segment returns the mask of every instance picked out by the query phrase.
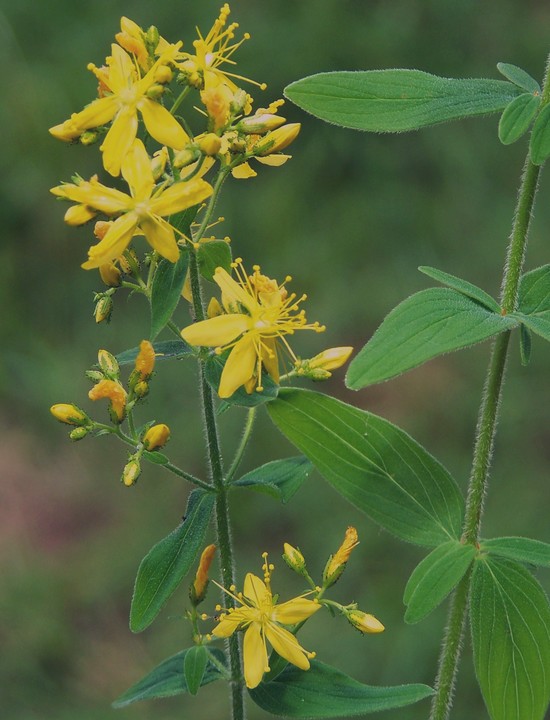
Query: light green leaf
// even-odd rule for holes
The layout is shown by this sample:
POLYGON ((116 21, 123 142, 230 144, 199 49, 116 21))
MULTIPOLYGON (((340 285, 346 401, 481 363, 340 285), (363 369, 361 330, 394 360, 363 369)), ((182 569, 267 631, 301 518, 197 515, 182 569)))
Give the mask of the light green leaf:
POLYGON ((130 612, 130 629, 134 632, 141 632, 151 624, 165 603, 177 587, 190 568, 202 547, 214 504, 214 494, 196 488, 190 494, 184 520, 173 532, 154 546, 142 561, 138 570, 130 612))
POLYGON ((544 542, 522 537, 503 537, 481 541, 481 549, 492 555, 497 555, 521 562, 532 564, 538 566, 550 567, 550 544, 544 542))
POLYGON ((161 452, 155 451, 143 451, 143 457, 154 464, 165 465, 169 463, 169 458, 161 452))
POLYGON ((518 312, 509 314, 518 318, 528 328, 545 339, 550 341, 550 265, 544 265, 525 274, 521 280, 518 299, 518 312))
MULTIPOLYGON (((155 361, 169 359, 180 359, 184 357, 194 356, 194 350, 189 344, 182 340, 172 340, 152 343, 155 351, 155 361)), ((133 364, 135 361, 140 350, 139 346, 119 353, 116 357, 119 365, 133 364)))
POLYGON ((530 93, 541 92, 540 84, 524 70, 512 64, 504 63, 499 62, 497 66, 498 71, 511 82, 530 93))
POLYGON ((463 544, 457 541, 449 541, 434 549, 415 569, 411 575, 405 589, 404 602, 408 607, 405 616, 405 621, 412 624, 421 620, 434 610, 455 587, 465 574, 472 562, 476 551, 472 544, 463 544))
POLYGON ((498 135, 501 142, 506 145, 512 144, 527 132, 538 111, 541 99, 540 95, 535 95, 527 93, 514 99, 505 109, 499 121, 498 135))
POLYGON ((409 297, 388 314, 371 339, 351 362, 346 377, 346 384, 352 389, 358 389, 396 376, 442 354, 472 345, 518 325, 520 321, 511 315, 503 316, 489 310, 477 302, 455 290, 443 288, 430 288, 409 297))
POLYGON ((531 161, 537 165, 542 165, 550 155, 550 104, 547 104, 540 112, 534 124, 530 140, 530 147, 531 161))
POLYGON ((504 81, 484 79, 451 79, 438 77, 418 70, 398 69, 358 72, 332 72, 322 73, 301 79, 285 88, 286 97, 303 109, 321 119, 344 127, 375 132, 402 132, 461 118, 498 112, 504 109, 520 92, 513 84, 504 81))
POLYGON ((204 676, 208 662, 208 653, 206 647, 199 645, 191 648, 186 652, 183 665, 184 669, 184 675, 188 690, 191 695, 196 695, 203 682, 204 676))
POLYGON ((523 322, 520 326, 520 357, 522 366, 527 366, 530 361, 532 342, 531 332, 526 326, 523 322))
POLYGON ((470 602, 472 635, 476 673, 491 720, 543 720, 550 697, 550 608, 547 597, 538 583, 524 567, 510 560, 486 556, 477 562, 474 571, 470 602))
POLYGON ((247 473, 232 484, 238 487, 248 487, 271 495, 280 499, 283 503, 287 503, 313 471, 313 465, 306 457, 298 456, 269 462, 247 473))
POLYGON ((231 273, 231 268, 232 256, 230 247, 228 243, 222 240, 216 240, 203 243, 199 246, 198 255, 198 263, 201 274, 208 280, 212 280, 214 272, 217 267, 222 267, 229 273, 231 273))
POLYGON ((166 259, 162 259, 156 269, 151 290, 151 324, 150 339, 154 340, 159 333, 169 321, 179 301, 187 273, 189 261, 188 250, 180 250, 180 256, 177 262, 173 263, 166 259))
MULTIPOLYGON (((230 398, 225 398, 221 403, 219 408, 223 411, 232 405, 236 405, 246 407, 254 407, 270 401, 277 396, 279 387, 266 372, 262 377, 262 382, 263 390, 259 392, 255 390, 249 395, 243 387, 236 390, 230 398)), ((208 382, 217 394, 223 369, 230 351, 227 351, 221 355, 211 354, 205 365, 205 376, 208 382)))
POLYGON ((463 501, 455 482, 444 467, 406 433, 382 418, 322 394, 306 390, 281 388, 278 398, 266 406, 271 419, 293 444, 311 460, 322 475, 339 493, 381 525, 402 539, 422 545, 433 546, 458 537, 462 521, 463 501))
MULTIPOLYGON (((111 704, 115 708, 122 708, 138 701, 169 697, 189 692, 184 673, 184 665, 187 654, 195 648, 191 648, 182 651, 162 662, 141 680, 130 688, 111 704)), ((202 678, 201 685, 205 685, 221 678, 221 671, 211 662, 209 662, 202 678)), ((220 649, 212 648, 208 650, 221 664, 225 664, 225 655, 220 649)))
POLYGON ((376 687, 363 684, 335 669, 314 659, 308 672, 290 665, 274 680, 262 684, 248 693, 257 705, 269 713, 292 718, 337 718, 354 716, 402 707, 412 704, 433 694, 433 690, 426 685, 416 684, 387 687, 376 687))
POLYGON ((427 266, 419 266, 419 271, 428 276, 445 285, 478 302, 489 310, 497 313, 501 313, 501 308, 494 298, 477 286, 469 282, 440 270, 427 266))

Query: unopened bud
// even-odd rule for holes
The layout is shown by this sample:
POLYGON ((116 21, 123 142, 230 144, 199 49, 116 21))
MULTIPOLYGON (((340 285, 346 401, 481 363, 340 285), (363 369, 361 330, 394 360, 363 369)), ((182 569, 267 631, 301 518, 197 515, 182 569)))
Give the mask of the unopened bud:
POLYGON ((160 37, 159 32, 156 26, 151 25, 145 34, 145 39, 146 43, 151 49, 153 53, 156 49, 159 43, 160 37))
POLYGON ((79 139, 81 144, 85 146, 88 146, 93 144, 97 141, 99 137, 98 133, 90 130, 86 130, 88 131, 83 132, 79 139))
POLYGON ((151 451, 163 447, 168 441, 170 437, 170 428, 165 424, 157 424, 148 429, 145 434, 142 441, 146 450, 151 451))
POLYGON ((107 295, 102 295, 97 302, 94 311, 94 315, 96 323, 100 323, 104 321, 109 322, 110 320, 113 308, 113 302, 111 297, 107 295))
POLYGON ((295 548, 288 543, 284 543, 284 552, 282 557, 290 568, 299 574, 303 574, 306 568, 306 564, 305 559, 299 549, 295 548))
POLYGON ((210 156, 215 156, 219 151, 221 147, 222 143, 221 138, 214 133, 208 133, 203 137, 202 137, 198 143, 199 148, 205 155, 210 156))
POLYGON ((113 225, 113 221, 97 221, 94 226, 93 232, 95 237, 99 240, 103 239, 112 225, 113 225))
POLYGON ((353 350, 353 347, 347 346, 343 347, 330 348, 317 355, 309 361, 309 367, 315 369, 319 368, 324 370, 329 371, 339 368, 346 363, 353 350))
POLYGON ((282 150, 292 143, 299 133, 301 128, 300 123, 290 123, 279 128, 267 134, 255 147, 255 154, 263 156, 278 152, 282 150))
POLYGON ((200 151, 196 148, 190 145, 176 153, 173 160, 173 164, 175 168, 180 168, 185 167, 197 161, 200 157, 200 151))
POLYGON ((126 251, 124 255, 122 255, 117 259, 123 272, 128 275, 133 275, 134 269, 139 269, 140 265, 138 257, 135 251, 131 248, 126 251))
POLYGON ((109 414, 113 423, 118 424, 122 422, 125 416, 127 394, 123 387, 116 381, 109 379, 102 379, 88 392, 88 397, 94 401, 99 399, 106 398, 110 400, 109 414))
POLYGON ((137 480, 141 473, 141 469, 140 465, 138 461, 133 459, 128 462, 124 468, 122 473, 121 480, 125 486, 129 487, 135 484, 137 480))
POLYGON ((247 117, 241 120, 237 125, 237 129, 247 134, 262 134, 276 129, 285 124, 286 119, 280 116, 267 113, 247 117))
POLYGON ((154 153, 151 163, 152 170, 155 181, 158 181, 164 173, 166 165, 168 158, 168 150, 164 145, 161 149, 154 153))
POLYGON ((206 596, 208 584, 208 575, 209 569, 216 551, 216 546, 212 544, 203 549, 196 574, 195 579, 189 590, 189 595, 192 605, 195 607, 201 603, 206 596))
POLYGON ((105 377, 109 379, 118 379, 120 372, 119 364, 115 357, 111 353, 101 348, 98 352, 98 363, 105 377))
POLYGON ((100 276, 105 285, 109 287, 119 287, 121 283, 121 276, 122 274, 118 267, 112 263, 108 263, 100 266, 99 271, 100 276))
POLYGON ((140 344, 140 349, 135 362, 135 372, 138 376, 139 380, 143 380, 145 381, 149 379, 153 371, 155 363, 155 351, 153 346, 149 340, 143 340, 140 344))
POLYGON ((104 374, 99 370, 88 370, 84 372, 86 376, 87 377, 95 383, 99 382, 100 380, 104 379, 104 374))
POLYGON ((165 65, 161 65, 155 72, 154 79, 156 83, 164 84, 168 83, 172 80, 173 76, 173 71, 169 67, 165 65))
POLYGON ((251 107, 251 100, 250 95, 243 90, 239 88, 234 92, 230 105, 230 110, 233 115, 238 115, 244 112, 246 109, 251 107))
POLYGON ((89 431, 87 427, 77 427, 72 430, 69 434, 69 438, 73 441, 78 441, 82 439, 87 435, 89 431))
POLYGON ((89 424, 90 420, 84 411, 83 411, 74 404, 55 404, 50 409, 51 414, 59 421, 66 424, 80 426, 85 426, 89 424))
POLYGON ((134 385, 133 390, 135 396, 140 399, 144 398, 149 392, 149 384, 145 381, 139 381, 134 385))
POLYGON ((155 83, 149 87, 145 94, 149 98, 155 100, 159 98, 164 94, 165 90, 164 84, 155 83))
POLYGON ((376 634, 384 631, 384 626, 372 615, 359 610, 350 610, 346 615, 347 620, 357 629, 366 634, 376 634))
POLYGON ((356 529, 350 526, 346 531, 344 540, 335 554, 329 558, 323 574, 323 582, 325 588, 334 584, 339 578, 343 572, 353 549, 359 544, 358 537, 356 529))

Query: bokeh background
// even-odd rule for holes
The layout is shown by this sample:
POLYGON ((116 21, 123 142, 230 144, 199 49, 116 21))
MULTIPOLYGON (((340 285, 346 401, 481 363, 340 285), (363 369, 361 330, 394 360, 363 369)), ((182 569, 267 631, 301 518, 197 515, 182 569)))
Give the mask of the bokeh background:
MULTIPOLYGON (((0 716, 15 720, 90 720, 192 717, 203 720, 228 717, 225 686, 212 684, 197 697, 142 703, 115 712, 109 703, 164 658, 189 644, 188 627, 179 619, 187 593, 182 587, 153 626, 137 637, 129 632, 127 619, 135 572, 145 552, 179 523, 189 488, 157 467, 146 467, 137 487, 127 490, 118 481, 126 451, 110 438, 71 444, 47 411, 52 402, 74 402, 90 408, 83 371, 95 362, 98 346, 117 353, 147 336, 148 308, 141 298, 118 300, 112 324, 94 324, 92 294, 101 287, 96 273, 79 270, 89 242, 89 230, 67 229, 48 189, 77 171, 86 177, 98 169, 97 150, 56 143, 46 131, 92 99, 96 81, 85 69, 89 61, 101 64, 123 13, 145 27, 155 23, 166 38, 191 44, 196 24, 207 31, 220 6, 215 0, 141 1, 0 0, 0 50, 3 67, 0 282, 0 394, 0 716)), ((466 278, 496 294, 526 142, 503 148, 497 140, 497 118, 470 120, 394 137, 369 135, 330 127, 287 105, 286 118, 304 123, 290 163, 279 169, 262 167, 258 179, 228 183, 220 204, 225 229, 248 264, 259 261, 270 276, 293 275, 295 289, 307 291, 309 316, 329 326, 321 345, 364 344, 384 315, 406 296, 431 284, 415 268, 428 264, 466 278)), ((253 37, 238 53, 242 73, 268 82, 267 101, 277 98, 287 83, 316 71, 411 67, 453 77, 497 77, 496 61, 514 62, 540 79, 548 47, 550 7, 546 1, 456 0, 233 0, 233 15, 253 37)), ((404 625, 402 595, 406 579, 424 552, 400 543, 352 508, 315 474, 286 508, 262 494, 242 494, 233 505, 240 574, 259 569, 261 552, 268 549, 278 566, 275 581, 285 596, 300 587, 278 557, 284 540, 300 546, 318 573, 350 523, 357 526, 362 540, 335 595, 376 614, 388 628, 383 635, 363 638, 342 621, 317 617, 304 629, 303 640, 323 660, 370 684, 432 683, 446 611, 445 604, 419 626, 404 625)), ((517 343, 513 345, 484 529, 485 536, 523 534, 549 541, 548 514, 548 348, 535 337, 530 368, 521 368, 517 343)), ((397 422, 436 455, 466 488, 477 406, 490 346, 486 344, 434 361, 394 381, 355 394, 346 390, 340 373, 326 391, 397 422)), ((174 433, 169 449, 174 461, 199 474, 204 462, 193 367, 178 362, 160 366, 143 417, 169 422, 174 433)), ((470 647, 467 640, 458 685, 455 720, 486 717, 473 677, 470 647)), ((263 416, 243 469, 294 452, 263 416)), ((544 178, 526 264, 530 269, 548 261, 549 184, 544 178)), ((239 435, 244 413, 236 409, 221 419, 227 449, 239 435)), ((386 715, 403 720, 426 718, 427 702, 386 715)), ((259 720, 267 714, 251 706, 250 717, 259 720)), ((298 348, 305 354, 321 348, 313 344, 298 348)))

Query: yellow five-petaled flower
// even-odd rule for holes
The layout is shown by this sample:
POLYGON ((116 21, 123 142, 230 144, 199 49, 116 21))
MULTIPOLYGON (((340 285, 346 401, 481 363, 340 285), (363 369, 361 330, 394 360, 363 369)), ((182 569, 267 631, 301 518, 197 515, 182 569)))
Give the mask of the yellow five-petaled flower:
POLYGON ((243 648, 245 681, 248 688, 254 688, 260 683, 264 673, 269 671, 266 640, 279 655, 289 662, 304 670, 308 670, 310 666, 309 659, 315 655, 302 648, 295 636, 281 625, 292 625, 308 619, 321 607, 319 603, 301 596, 280 604, 274 600, 270 585, 270 572, 274 567, 267 564, 267 554, 264 553, 264 580, 250 573, 247 574, 244 582, 244 592, 235 596, 230 593, 241 606, 234 608, 230 608, 227 613, 220 616, 220 621, 213 631, 214 636, 224 638, 231 636, 237 630, 245 629, 243 648))
POLYGON ((78 203, 66 212, 65 221, 73 226, 83 224, 100 212, 108 216, 120 216, 112 224, 101 241, 89 249, 89 260, 81 266, 85 269, 97 268, 119 257, 127 247, 134 234, 144 234, 149 244, 163 256, 175 263, 180 256, 173 227, 163 218, 202 202, 212 194, 212 187, 203 179, 196 177, 186 182, 179 182, 167 187, 163 185, 156 187, 149 157, 142 142, 136 138, 122 164, 122 174, 130 188, 130 195, 99 183, 96 175, 89 181, 63 184, 50 190, 55 196, 78 203))

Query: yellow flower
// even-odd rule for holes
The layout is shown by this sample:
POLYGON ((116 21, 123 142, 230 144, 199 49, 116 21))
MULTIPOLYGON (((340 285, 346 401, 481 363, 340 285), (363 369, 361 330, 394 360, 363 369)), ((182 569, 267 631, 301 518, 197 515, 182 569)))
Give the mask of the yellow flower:
POLYGON ((65 221, 69 224, 82 224, 100 212, 110 216, 121 215, 112 224, 101 241, 89 249, 89 260, 81 266, 86 269, 97 268, 119 257, 127 247, 136 232, 143 233, 151 246, 170 261, 175 262, 179 257, 179 251, 172 226, 164 218, 201 202, 212 194, 212 187, 200 178, 194 178, 186 182, 175 183, 167 188, 162 185, 155 188, 150 159, 141 140, 136 139, 124 159, 121 172, 130 188, 130 195, 104 185, 98 182, 97 176, 93 176, 90 181, 79 180, 76 184, 63 184, 50 190, 54 195, 78 203, 66 212, 65 221))
POLYGON ((77 138, 87 129, 104 125, 112 120, 112 124, 101 146, 104 167, 113 176, 119 176, 124 157, 129 152, 136 137, 138 126, 138 110, 141 115, 148 133, 161 144, 180 151, 189 141, 189 137, 178 122, 167 109, 147 95, 152 86, 158 82, 157 73, 173 59, 179 46, 170 46, 153 65, 149 71, 142 77, 132 58, 118 45, 112 44, 112 54, 107 60, 107 68, 96 68, 92 63, 88 67, 99 79, 101 88, 109 93, 95 100, 78 113, 73 114, 70 119, 57 126, 50 128, 50 133, 59 139, 69 141, 77 138))
POLYGON ((124 418, 126 410, 126 406, 127 394, 123 387, 116 381, 108 379, 102 379, 88 393, 89 398, 94 401, 99 399, 106 398, 110 399, 110 416, 114 423, 121 423, 124 418))
MULTIPOLYGON (((307 296, 297 299, 295 294, 288 295, 286 288, 275 281, 261 274, 259 266, 254 266, 253 275, 247 276, 239 259, 232 264, 237 273, 236 281, 221 267, 216 268, 213 279, 222 290, 222 302, 225 313, 197 323, 186 328, 181 332, 182 338, 191 345, 214 346, 217 353, 232 349, 222 373, 218 393, 221 398, 228 398, 240 387, 244 385, 247 392, 263 389, 261 383, 262 365, 275 382, 279 381, 279 342, 295 363, 296 357, 284 336, 299 330, 313 330, 321 333, 325 328, 316 322, 308 325, 304 310, 299 310, 299 305, 307 296)), ((292 278, 286 277, 286 283, 292 278)))
POLYGON ((157 28, 152 26, 146 31, 128 18, 123 16, 120 23, 121 27, 121 31, 115 35, 116 42, 127 51, 135 55, 140 67, 145 71, 149 70, 154 62, 154 56, 162 54, 174 46, 170 45, 165 39, 159 36, 157 28))
POLYGON ((226 27, 227 19, 230 13, 230 7, 226 2, 221 9, 220 13, 213 26, 204 38, 197 27, 199 38, 192 43, 196 54, 184 52, 180 53, 176 65, 187 77, 189 84, 200 89, 207 89, 223 83, 233 90, 238 89, 231 77, 258 85, 262 90, 267 86, 219 68, 223 66, 236 64, 231 57, 244 41, 251 37, 247 32, 240 41, 232 43, 238 23, 231 23, 226 27))
POLYGON ((146 450, 152 451, 158 448, 161 448, 167 443, 170 438, 170 428, 165 424, 157 424, 148 429, 143 438, 143 444, 146 450))
POLYGON ((236 630, 245 629, 243 646, 244 662, 244 674, 247 687, 252 689, 260 683, 264 673, 269 671, 268 662, 267 641, 271 644, 276 652, 287 661, 304 670, 308 670, 310 666, 309 659, 315 655, 302 648, 294 635, 281 625, 292 625, 306 620, 319 610, 320 604, 301 596, 280 604, 274 600, 270 585, 270 572, 274 567, 267 564, 267 553, 264 553, 264 580, 248 572, 244 582, 244 592, 235 596, 229 593, 239 603, 239 607, 231 608, 225 613, 221 615, 219 624, 213 629, 212 634, 221 638, 230 637, 236 630))

